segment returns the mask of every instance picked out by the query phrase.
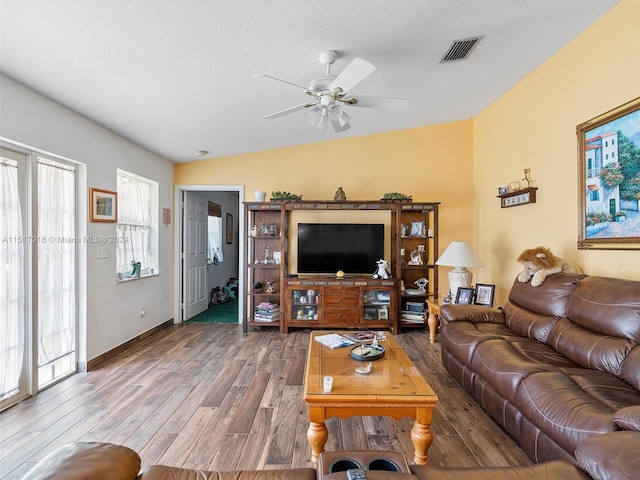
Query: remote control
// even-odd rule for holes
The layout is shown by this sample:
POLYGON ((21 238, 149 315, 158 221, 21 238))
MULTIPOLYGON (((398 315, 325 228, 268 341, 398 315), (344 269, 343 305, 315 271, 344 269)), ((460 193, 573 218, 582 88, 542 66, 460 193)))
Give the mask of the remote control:
POLYGON ((331 376, 325 376, 324 379, 323 388, 323 392, 326 393, 330 393, 332 389, 333 379, 331 376))
POLYGON ((367 479, 366 472, 364 469, 351 469, 347 470, 347 479, 350 480, 365 480, 367 479))

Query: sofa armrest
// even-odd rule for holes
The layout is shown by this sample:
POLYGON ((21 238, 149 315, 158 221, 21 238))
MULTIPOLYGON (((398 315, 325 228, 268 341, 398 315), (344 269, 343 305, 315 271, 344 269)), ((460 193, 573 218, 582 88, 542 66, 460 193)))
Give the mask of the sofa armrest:
POLYGON ((640 431, 640 405, 634 405, 632 406, 626 407, 619 410, 614 414, 614 421, 618 427, 627 430, 640 431))
POLYGON ((58 448, 40 461, 24 476, 22 480, 99 480, 107 478, 111 480, 135 480, 141 467, 141 459, 136 452, 126 447, 107 443, 79 442, 58 448))
POLYGON ((505 324, 505 316, 501 309, 484 307, 485 306, 464 305, 449 304, 441 306, 439 317, 441 322, 445 323, 459 321, 465 321, 473 323, 484 323, 505 324))
POLYGON ((600 435, 594 435, 581 442, 578 446, 575 453, 579 466, 589 473, 596 480, 627 480, 635 477, 640 470, 640 432, 630 431, 617 431, 600 435))

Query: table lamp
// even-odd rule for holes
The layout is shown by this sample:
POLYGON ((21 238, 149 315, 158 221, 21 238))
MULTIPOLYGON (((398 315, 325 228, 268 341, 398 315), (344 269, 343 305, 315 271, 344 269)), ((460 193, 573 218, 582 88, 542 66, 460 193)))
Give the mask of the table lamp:
POLYGON ((448 276, 452 301, 455 302, 457 292, 460 287, 471 287, 472 283, 472 274, 466 267, 482 267, 484 266, 467 243, 460 241, 453 241, 434 264, 445 266, 453 266, 454 268, 449 272, 448 276))

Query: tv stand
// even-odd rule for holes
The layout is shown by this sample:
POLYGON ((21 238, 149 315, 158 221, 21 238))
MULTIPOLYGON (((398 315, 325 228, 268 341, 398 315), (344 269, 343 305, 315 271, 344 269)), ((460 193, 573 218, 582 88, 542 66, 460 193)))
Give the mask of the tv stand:
POLYGON ((245 202, 245 219, 247 246, 243 253, 245 269, 245 289, 243 301, 243 330, 247 332, 249 327, 278 327, 281 332, 287 332, 292 328, 346 328, 389 329, 400 333, 404 328, 427 327, 427 299, 438 299, 438 271, 435 262, 438 256, 438 202, 382 201, 325 201, 306 200, 302 201, 245 202), (390 238, 385 240, 390 250, 390 279, 373 279, 371 275, 337 277, 331 274, 301 275, 289 271, 289 240, 291 212, 300 210, 385 211, 389 213, 390 238), (405 295, 405 289, 413 289, 422 277, 429 281, 424 295, 405 295), (425 311, 415 313, 422 303, 425 311))
POLYGON ((318 329, 325 328, 344 328, 389 329, 397 333, 398 329, 396 310, 397 302, 398 281, 394 279, 385 280, 368 277, 344 277, 340 278, 323 276, 313 277, 305 276, 300 278, 290 277, 283 279, 284 302, 282 310, 282 331, 286 333, 293 327, 318 329))

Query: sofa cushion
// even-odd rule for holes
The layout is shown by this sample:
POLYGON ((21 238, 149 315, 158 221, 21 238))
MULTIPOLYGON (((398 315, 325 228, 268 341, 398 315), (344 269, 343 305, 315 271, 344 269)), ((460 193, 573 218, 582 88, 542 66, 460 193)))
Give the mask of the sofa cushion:
POLYGON ((631 405, 636 405, 640 404, 640 392, 627 384, 622 380, 614 376, 607 373, 588 369, 568 369, 563 372, 585 392, 598 401, 609 408, 614 412, 631 405))
POLYGON ((596 480, 627 480, 638 477, 640 470, 640 433, 636 432, 624 431, 626 432, 615 432, 604 435, 596 435, 585 440, 578 445, 575 452, 579 465, 584 469, 596 480))
POLYGON ((106 443, 79 442, 61 447, 48 455, 39 462, 24 476, 22 480, 105 480, 107 471, 109 480, 135 480, 141 467, 141 459, 135 451, 123 446, 106 443))
POLYGON ((607 335, 630 339, 640 344, 640 282, 613 278, 591 276, 583 279, 573 291, 567 306, 569 318, 575 323, 587 329, 607 335))
POLYGON ((271 470, 262 470, 258 471, 254 470, 221 472, 215 472, 180 468, 161 465, 155 465, 144 468, 137 480, 316 480, 316 469, 308 468, 281 469, 271 470))
POLYGON ((558 320, 559 317, 542 314, 528 310, 510 302, 507 302, 503 309, 505 317, 505 324, 514 332, 523 337, 535 339, 541 342, 545 342, 553 326, 558 320))
POLYGON ((456 358, 465 365, 470 365, 476 349, 479 344, 485 341, 493 339, 501 339, 503 334, 509 334, 509 330, 504 325, 494 324, 477 324, 469 322, 455 322, 448 324, 444 324, 442 329, 447 331, 447 335, 441 335, 441 340, 445 348, 456 358))
POLYGON ((547 277, 542 285, 535 287, 531 286, 530 282, 519 282, 516 277, 509 295, 509 301, 525 309, 541 314, 550 316, 563 317, 567 316, 567 306, 571 293, 584 275, 574 274, 558 273, 547 277))
POLYGON ((569 452, 573 452, 579 442, 592 435, 607 433, 617 429, 613 419, 613 411, 587 393, 564 373, 559 372, 543 372, 531 375, 524 379, 515 402, 525 417, 559 445, 569 452))
MULTIPOLYGON (((564 317, 556 323, 550 332, 547 343, 565 356, 583 367, 607 372, 618 377, 621 373, 622 364, 635 345, 632 340, 612 336, 587 329, 564 317)), ((640 317, 637 322, 640 324, 640 317)))
POLYGON ((549 346, 536 340, 523 337, 513 337, 511 338, 505 338, 518 352, 528 359, 533 362, 549 365, 564 370, 575 369, 582 369, 582 367, 573 362, 557 351, 549 346))
POLYGON ((502 395, 508 400, 515 404, 517 392, 522 381, 527 377, 537 373, 556 369, 549 365, 530 360, 516 349, 511 343, 503 339, 497 340, 488 340, 478 345, 471 365, 473 370, 488 382, 502 395))

